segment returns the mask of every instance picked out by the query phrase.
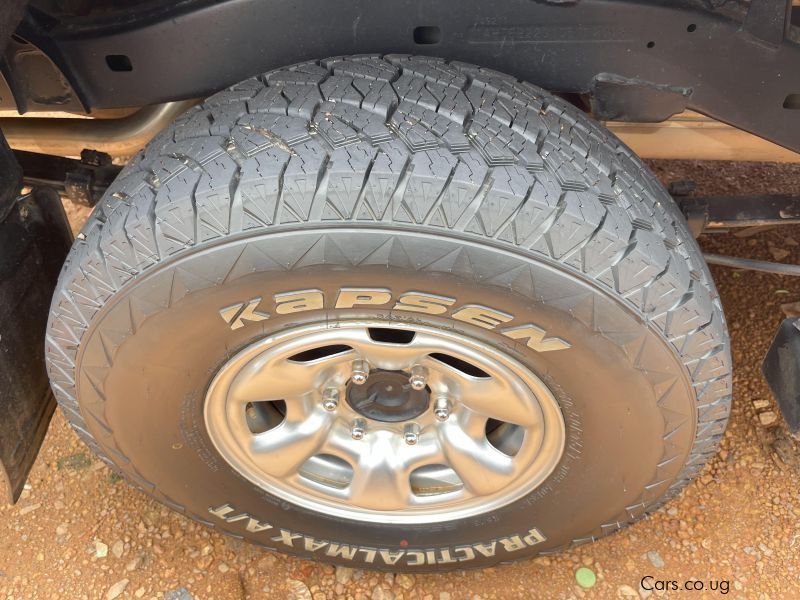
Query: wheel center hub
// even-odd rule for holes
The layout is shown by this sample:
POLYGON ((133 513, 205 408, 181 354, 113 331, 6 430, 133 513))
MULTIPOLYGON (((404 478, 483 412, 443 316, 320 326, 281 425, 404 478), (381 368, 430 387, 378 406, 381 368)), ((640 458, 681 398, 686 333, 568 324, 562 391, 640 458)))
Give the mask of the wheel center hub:
POLYGON ((364 384, 357 385, 350 381, 347 386, 346 398, 349 405, 358 413, 370 419, 383 422, 399 422, 414 419, 428 410, 430 399, 430 393, 427 387, 421 390, 414 390, 409 382, 409 374, 403 371, 373 370, 364 384))

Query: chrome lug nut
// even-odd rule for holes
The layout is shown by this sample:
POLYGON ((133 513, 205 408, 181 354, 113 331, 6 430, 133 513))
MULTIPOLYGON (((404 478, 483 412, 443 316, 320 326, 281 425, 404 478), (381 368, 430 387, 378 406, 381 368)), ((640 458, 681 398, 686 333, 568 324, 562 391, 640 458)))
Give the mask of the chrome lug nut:
POLYGON ((337 409, 339 398, 339 391, 335 388, 328 388, 323 391, 322 398, 322 402, 323 408, 327 411, 333 411, 337 409))
POLYGON ((434 415, 437 420, 441 422, 446 421, 449 417, 451 409, 451 405, 449 400, 445 397, 440 397, 436 399, 434 406, 434 415))
POLYGON ((411 368, 411 374, 409 378, 409 383, 413 389, 418 391, 424 389, 427 383, 426 381, 428 373, 426 368, 420 365, 416 365, 411 368))
POLYGON ((368 362, 365 360, 357 360, 353 362, 351 376, 351 381, 356 385, 363 385, 367 380, 370 370, 368 362))
POLYGON ((405 442, 409 445, 414 445, 418 442, 419 436, 419 426, 415 423, 407 423, 404 428, 404 438, 405 442))
POLYGON ((364 419, 359 418, 355 418, 352 424, 351 431, 351 437, 355 440, 361 440, 365 437, 366 424, 364 419))

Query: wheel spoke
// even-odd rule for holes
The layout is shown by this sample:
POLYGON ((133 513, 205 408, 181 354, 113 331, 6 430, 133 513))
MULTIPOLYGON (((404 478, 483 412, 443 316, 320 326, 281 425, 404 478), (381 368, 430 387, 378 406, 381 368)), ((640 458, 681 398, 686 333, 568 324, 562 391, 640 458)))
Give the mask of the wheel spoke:
POLYGON ((441 425, 439 432, 446 464, 454 470, 470 493, 477 496, 489 494, 497 491, 512 481, 514 473, 513 459, 503 454, 489 444, 485 437, 481 439, 470 435, 463 426, 454 420, 441 425))
POLYGON ((259 467, 268 473, 276 477, 285 477, 295 472, 312 456, 317 454, 327 439, 333 417, 329 415, 316 412, 299 421, 285 421, 273 429, 253 437, 251 445, 251 449, 259 467))
POLYGON ((374 510, 399 510, 407 507, 413 503, 413 499, 408 470, 396 451, 396 440, 394 436, 381 435, 369 445, 369 452, 362 452, 354 468, 353 479, 345 492, 349 501, 357 506, 374 510))
POLYGON ((519 389, 506 378, 501 378, 494 375, 488 378, 478 378, 458 373, 459 382, 457 400, 470 409, 487 417, 506 422, 527 427, 535 426, 541 423, 543 418, 539 407, 528 390, 519 389))
POLYGON ((344 366, 352 360, 352 353, 331 356, 312 362, 293 362, 281 356, 267 360, 254 360, 242 369, 229 388, 229 400, 242 404, 257 401, 299 398, 321 387, 324 382, 334 379, 337 371, 343 371, 344 366))

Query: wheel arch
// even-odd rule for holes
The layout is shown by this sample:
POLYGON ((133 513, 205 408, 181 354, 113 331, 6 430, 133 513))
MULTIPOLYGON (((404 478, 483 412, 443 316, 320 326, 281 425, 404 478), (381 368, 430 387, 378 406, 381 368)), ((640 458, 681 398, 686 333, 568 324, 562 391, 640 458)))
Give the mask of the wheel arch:
MULTIPOLYGON (((43 51, 69 83, 65 88, 86 110, 141 105, 206 95, 255 74, 321 56, 383 52, 425 54, 484 65, 554 91, 589 94, 593 110, 598 118, 637 121, 660 121, 687 107, 795 150, 800 149, 800 123, 791 98, 800 97, 800 46, 790 20, 791 0, 726 3, 714 8, 700 0, 674 2, 609 0, 556 1, 504 0, 490 4, 481 0, 351 0, 343 4, 322 0, 300 0, 292 3, 232 0, 215 3, 193 0, 180 3, 153 3, 81 16, 63 15, 55 26, 34 7, 16 33, 43 51), (781 72, 781 77, 763 78, 766 73, 781 72)), ((11 68, 4 70, 18 107, 24 110, 52 110, 53 103, 26 95, 19 84, 25 75, 11 68)))

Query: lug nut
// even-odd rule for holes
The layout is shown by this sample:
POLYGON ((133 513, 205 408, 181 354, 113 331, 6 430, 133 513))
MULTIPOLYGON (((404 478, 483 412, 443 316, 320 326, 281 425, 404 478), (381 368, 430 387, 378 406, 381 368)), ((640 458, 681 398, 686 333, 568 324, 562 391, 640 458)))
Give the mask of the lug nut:
POLYGON ((369 375, 370 368, 368 362, 365 360, 357 360, 353 362, 351 376, 351 381, 357 385, 363 385, 366 381, 369 375))
POLYGON ((333 411, 337 409, 339 398, 339 391, 335 388, 329 388, 325 389, 322 395, 322 402, 323 408, 327 411, 333 411))
POLYGON ((447 420, 449 418, 451 407, 449 400, 445 397, 440 397, 436 399, 434 406, 434 415, 437 420, 442 422, 447 420))
POLYGON ((354 440, 362 440, 365 435, 366 424, 364 420, 365 419, 357 418, 353 421, 351 431, 351 435, 354 440))
POLYGON ((409 445, 414 445, 418 442, 419 436, 419 426, 415 423, 407 423, 404 428, 404 438, 405 442, 409 445))
POLYGON ((413 389, 418 391, 424 389, 426 385, 427 373, 427 369, 420 365, 416 365, 411 368, 411 374, 409 378, 409 383, 413 389))

